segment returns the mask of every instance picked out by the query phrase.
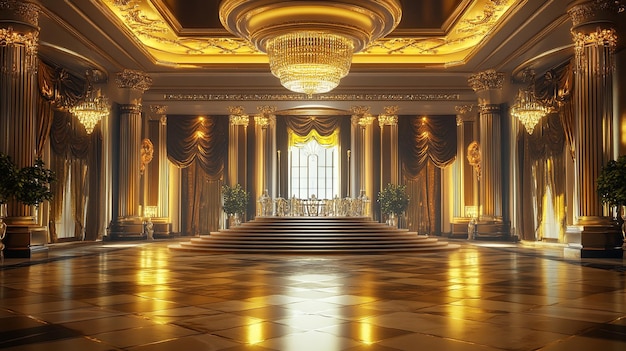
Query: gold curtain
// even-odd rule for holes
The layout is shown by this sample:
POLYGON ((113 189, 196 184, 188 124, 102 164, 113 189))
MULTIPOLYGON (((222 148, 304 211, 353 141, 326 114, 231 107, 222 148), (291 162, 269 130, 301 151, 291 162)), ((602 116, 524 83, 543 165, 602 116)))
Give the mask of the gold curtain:
POLYGON ((216 116, 204 117, 181 115, 168 115, 167 130, 167 150, 169 160, 179 167, 183 168, 181 181, 182 185, 181 201, 183 205, 182 212, 182 232, 188 235, 206 234, 219 229, 219 219, 222 211, 221 206, 221 188, 224 170, 228 149, 228 118, 224 116, 216 116))
POLYGON ((536 127, 534 134, 529 134, 520 129, 518 137, 520 141, 521 165, 520 169, 522 173, 521 180, 521 210, 524 215, 521 216, 520 231, 523 240, 542 240, 544 236, 542 224, 546 221, 557 223, 559 227, 558 239, 562 240, 566 227, 566 215, 565 211, 566 195, 566 177, 565 156, 566 134, 559 114, 553 113, 543 118, 536 127), (550 201, 555 213, 546 213, 546 207, 550 201))
MULTIPOLYGON (((50 133, 51 161, 50 167, 56 174, 57 180, 53 185, 54 198, 51 202, 50 217, 50 228, 54 228, 54 224, 61 218, 64 198, 64 191, 69 172, 71 172, 71 181, 70 185, 73 195, 71 202, 73 219, 76 225, 75 238, 87 240, 97 240, 99 235, 98 231, 99 225, 102 220, 99 210, 101 196, 100 192, 102 147, 101 130, 98 124, 92 134, 88 135, 81 124, 69 112, 61 111, 55 111, 50 133), (89 204, 85 203, 89 198, 89 204), (82 233, 84 228, 84 238, 82 233)), ((58 240, 56 232, 51 229, 49 241, 54 242, 58 240)))
POLYGON ((339 130, 337 129, 329 135, 325 136, 320 135, 318 131, 314 129, 309 132, 309 134, 302 136, 297 134, 292 130, 290 128, 288 132, 289 136, 289 146, 296 146, 300 145, 305 144, 314 139, 323 147, 329 148, 339 144, 339 130))
POLYGON ((341 120, 339 116, 326 116, 322 117, 314 116, 285 116, 284 121, 288 129, 294 132, 296 136, 304 137, 310 135, 314 130, 317 135, 323 137, 329 137, 339 129, 340 122, 341 120))

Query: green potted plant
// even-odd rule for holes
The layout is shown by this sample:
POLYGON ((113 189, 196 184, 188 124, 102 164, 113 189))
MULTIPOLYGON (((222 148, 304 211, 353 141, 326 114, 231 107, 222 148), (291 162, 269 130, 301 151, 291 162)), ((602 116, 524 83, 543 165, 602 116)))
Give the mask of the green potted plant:
POLYGON ((234 217, 235 225, 239 225, 241 221, 241 217, 245 212, 248 204, 249 198, 249 193, 242 188, 240 184, 236 184, 236 185, 232 187, 227 185, 222 185, 223 205, 223 211, 230 216, 234 217))
POLYGON ((36 159, 34 165, 22 168, 18 171, 15 180, 14 189, 15 199, 26 205, 38 207, 41 202, 47 200, 51 200, 53 196, 50 186, 56 179, 54 172, 45 168, 44 162, 40 159, 36 159))
POLYGON ((616 210, 615 215, 617 220, 619 221, 623 220, 620 215, 620 211, 623 206, 626 206, 626 155, 622 155, 616 160, 609 161, 602 169, 596 181, 596 189, 602 203, 607 204, 616 210))
POLYGON ((396 226, 397 216, 403 213, 409 205, 409 198, 406 192, 406 185, 395 185, 389 183, 383 190, 379 192, 377 201, 380 204, 381 212, 389 217, 388 223, 393 226, 396 226))

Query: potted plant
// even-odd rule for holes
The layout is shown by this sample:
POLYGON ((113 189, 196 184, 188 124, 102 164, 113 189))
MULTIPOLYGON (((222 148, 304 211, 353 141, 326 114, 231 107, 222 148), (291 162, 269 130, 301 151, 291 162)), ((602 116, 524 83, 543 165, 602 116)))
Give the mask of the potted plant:
POLYGON ((389 183, 378 195, 378 201, 380 205, 382 213, 388 215, 389 219, 389 224, 393 226, 397 226, 397 216, 403 213, 409 205, 409 198, 406 192, 406 185, 395 185, 389 183))
POLYGON ((44 162, 40 159, 36 159, 34 165, 22 168, 17 172, 16 179, 14 186, 14 192, 16 200, 26 205, 38 207, 41 202, 47 200, 51 200, 53 196, 50 186, 56 179, 54 172, 45 168, 44 162))
POLYGON ((620 215, 624 215, 623 211, 623 207, 626 206, 626 155, 622 155, 616 160, 610 160, 602 169, 596 181, 596 189, 602 203, 607 204, 613 209, 615 209, 614 216, 618 221, 623 223, 623 219, 620 215))
POLYGON ((249 193, 242 188, 240 184, 236 184, 236 185, 232 187, 227 185, 222 185, 223 205, 223 211, 230 216, 234 217, 235 225, 239 225, 241 222, 241 217, 245 212, 248 204, 249 198, 249 193))
MULTIPOLYGON (((6 204, 14 195, 17 171, 18 171, 16 165, 14 164, 9 156, 3 153, 0 153, 0 206, 5 208, 6 204)), ((4 212, 0 208, 0 217, 2 217, 4 212)))

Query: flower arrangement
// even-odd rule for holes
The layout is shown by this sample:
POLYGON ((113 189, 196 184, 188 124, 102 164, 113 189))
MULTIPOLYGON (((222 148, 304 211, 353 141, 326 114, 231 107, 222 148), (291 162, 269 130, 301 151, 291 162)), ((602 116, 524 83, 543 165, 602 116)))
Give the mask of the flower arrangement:
POLYGON ((616 160, 609 161, 602 169, 596 181, 596 189, 602 203, 611 205, 612 206, 626 206, 626 155, 622 155, 616 160))
POLYGON ((249 199, 249 193, 242 188, 240 184, 236 184, 236 185, 232 187, 227 185, 222 185, 223 205, 223 209, 226 214, 230 215, 239 214, 243 214, 247 207, 249 199))
POLYGON ((383 190, 378 193, 378 201, 380 205, 382 213, 388 215, 393 214, 398 215, 404 212, 408 206, 409 202, 409 198, 406 192, 406 185, 401 185, 388 184, 383 190))

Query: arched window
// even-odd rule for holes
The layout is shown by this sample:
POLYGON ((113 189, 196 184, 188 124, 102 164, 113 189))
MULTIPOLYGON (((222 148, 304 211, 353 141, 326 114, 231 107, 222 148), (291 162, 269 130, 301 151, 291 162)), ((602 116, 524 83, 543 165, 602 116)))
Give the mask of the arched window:
POLYGON ((321 137, 314 129, 309 135, 302 137, 296 135, 290 131, 289 136, 289 197, 294 196, 297 198, 309 198, 314 195, 319 199, 330 199, 340 193, 339 184, 339 160, 338 156, 339 150, 338 140, 339 140, 337 131, 328 137, 321 137))

